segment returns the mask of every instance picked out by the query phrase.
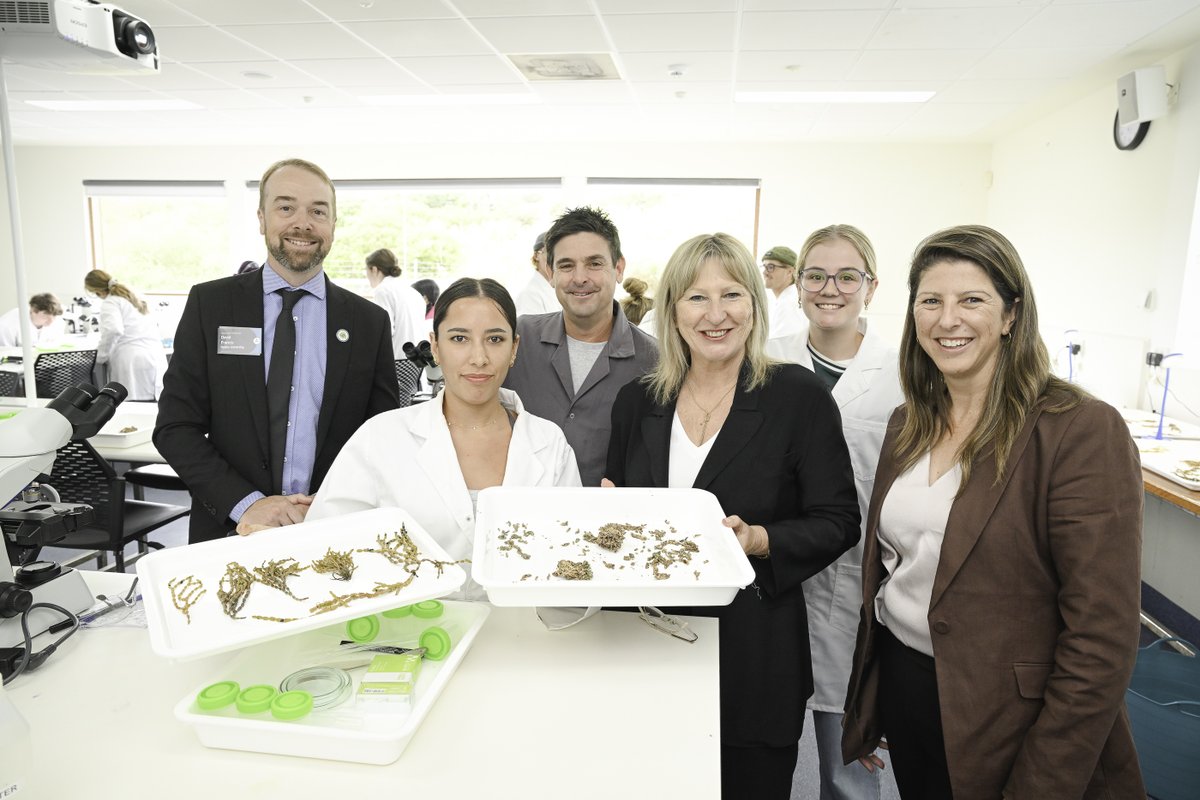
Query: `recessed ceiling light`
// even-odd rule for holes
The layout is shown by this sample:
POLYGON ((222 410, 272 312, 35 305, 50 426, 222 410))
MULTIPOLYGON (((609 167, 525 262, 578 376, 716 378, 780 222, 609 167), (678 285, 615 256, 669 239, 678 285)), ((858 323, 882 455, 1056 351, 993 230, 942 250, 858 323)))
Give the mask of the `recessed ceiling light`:
POLYGON ((735 103, 817 103, 871 104, 890 103, 923 103, 932 98, 936 93, 931 91, 783 91, 759 92, 744 91, 735 93, 735 103))
POLYGON ((408 95, 377 95, 359 96, 360 100, 369 105, 376 106, 463 106, 486 105, 515 105, 536 104, 541 102, 541 97, 531 93, 496 93, 494 94, 430 94, 408 95))
POLYGON ((267 73, 259 71, 245 71, 241 73, 242 77, 253 80, 269 80, 273 79, 273 76, 267 73))
POLYGON ((202 109, 200 105, 188 101, 167 99, 158 100, 78 100, 29 100, 23 101, 29 105, 50 110, 63 111, 165 111, 202 109))

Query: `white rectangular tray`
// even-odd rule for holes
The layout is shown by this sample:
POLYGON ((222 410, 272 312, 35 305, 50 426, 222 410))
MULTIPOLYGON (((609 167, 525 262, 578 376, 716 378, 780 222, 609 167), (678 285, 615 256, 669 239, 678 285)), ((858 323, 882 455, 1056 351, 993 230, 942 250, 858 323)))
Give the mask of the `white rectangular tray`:
POLYGON ((409 577, 405 569, 374 553, 354 553, 357 570, 348 583, 306 570, 287 581, 292 593, 308 600, 298 601, 267 585, 255 584, 241 613, 244 618, 235 620, 225 614, 216 594, 228 563, 236 562, 251 570, 267 561, 292 558, 305 565, 324 556, 329 548, 342 551, 376 547, 376 536, 398 532, 403 525, 425 560, 450 561, 448 554, 404 511, 397 508, 381 508, 264 531, 247 537, 237 536, 153 552, 137 562, 152 648, 160 656, 182 660, 228 651, 340 622, 360 616, 449 594, 465 583, 466 575, 461 566, 449 566, 440 571, 430 564, 422 564, 413 582, 396 594, 354 600, 348 606, 313 616, 308 609, 331 596, 373 591, 377 583, 398 583, 409 577), (191 622, 175 607, 167 582, 190 575, 202 581, 205 592, 191 609, 191 622), (297 619, 283 622, 254 619, 252 615, 297 619))
MULTIPOLYGON (((176 718, 193 727, 202 744, 208 747, 386 765, 397 759, 463 659, 491 610, 486 604, 445 601, 443 618, 426 621, 431 625, 438 625, 450 631, 454 645, 445 661, 425 660, 415 686, 413 707, 388 711, 352 700, 326 712, 315 712, 297 721, 278 721, 267 712, 242 716, 233 707, 207 712, 199 710, 194 699, 204 687, 221 680, 234 680, 243 688, 259 683, 277 687, 289 673, 321 662, 305 653, 341 637, 342 625, 320 629, 250 648, 237 655, 221 673, 180 700, 175 709, 176 718)), ((366 669, 350 669, 355 693, 366 669)))
POLYGON ((714 494, 696 489, 613 488, 536 488, 494 487, 483 490, 479 496, 472 576, 484 587, 491 602, 498 606, 599 606, 672 605, 714 606, 729 604, 739 590, 754 581, 754 572, 731 530, 720 524, 725 515, 714 494), (688 563, 675 563, 664 569, 671 577, 657 580, 648 564, 654 530, 662 531, 666 539, 690 538, 699 548, 688 563), (620 551, 613 553, 582 538, 607 523, 645 524, 645 541, 627 535, 620 551), (569 580, 552 576, 560 559, 590 562, 593 580, 569 580), (513 550, 501 550, 500 535, 519 523, 534 533, 519 546, 530 558, 526 559, 513 550))
POLYGON ((131 447, 149 442, 152 436, 156 421, 156 417, 149 415, 122 415, 118 412, 103 428, 89 440, 93 445, 117 448, 131 447), (122 432, 122 428, 136 428, 132 431, 122 432))
MULTIPOLYGON (((1160 414, 1138 409, 1122 408, 1119 410, 1129 429, 1132 436, 1136 439, 1153 439, 1157 434, 1160 421, 1160 414)), ((1168 417, 1162 420, 1163 440, 1200 440, 1200 425, 1168 417)))
POLYGON ((1155 441, 1148 442, 1138 442, 1143 467, 1148 470, 1191 490, 1200 491, 1200 481, 1189 480, 1175 473, 1176 468, 1184 461, 1200 461, 1200 442, 1173 442, 1165 445, 1161 451, 1155 446, 1155 441))

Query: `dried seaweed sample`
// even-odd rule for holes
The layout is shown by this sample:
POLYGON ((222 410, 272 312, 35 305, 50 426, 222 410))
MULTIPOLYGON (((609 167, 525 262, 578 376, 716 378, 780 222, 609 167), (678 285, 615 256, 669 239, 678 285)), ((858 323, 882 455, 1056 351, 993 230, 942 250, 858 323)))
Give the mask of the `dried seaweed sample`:
POLYGON ((551 575, 569 580, 593 580, 593 572, 590 563, 583 561, 579 561, 559 560, 556 569, 551 575))
POLYGON ((520 523, 509 523, 497 533, 497 539, 500 543, 496 550, 502 553, 515 553, 525 560, 529 560, 531 556, 523 550, 521 545, 526 544, 534 537, 534 532, 526 526, 520 523))
POLYGON ((172 578, 167 584, 174 607, 184 615, 189 625, 191 621, 190 610, 203 594, 207 591, 200 580, 191 575, 180 578, 172 578))
POLYGON ((292 557, 265 562, 254 570, 255 577, 258 582, 280 591, 297 600, 303 601, 309 599, 296 596, 287 585, 287 580, 308 568, 301 565, 292 557))
POLYGON ((317 574, 331 574, 334 580, 349 581, 357 568, 354 562, 352 551, 335 551, 330 547, 321 559, 312 562, 310 566, 317 574))
POLYGON ((654 547, 646 563, 647 567, 652 569, 653 575, 656 580, 664 580, 670 578, 670 573, 665 570, 675 563, 686 564, 690 563, 693 554, 699 552, 699 548, 691 539, 663 539, 658 545, 654 547))
POLYGON ((217 595, 225 614, 233 619, 241 619, 239 613, 244 607, 255 580, 254 575, 243 566, 235 562, 229 562, 226 567, 226 571, 220 580, 217 595))

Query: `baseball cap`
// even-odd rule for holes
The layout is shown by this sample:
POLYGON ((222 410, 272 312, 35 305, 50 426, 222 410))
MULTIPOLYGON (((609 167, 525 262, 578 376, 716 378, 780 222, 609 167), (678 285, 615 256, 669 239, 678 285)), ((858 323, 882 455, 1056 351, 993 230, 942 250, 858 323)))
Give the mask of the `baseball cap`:
POLYGON ((785 246, 775 246, 765 252, 762 256, 762 260, 770 259, 787 265, 794 268, 797 262, 797 255, 795 251, 785 246))

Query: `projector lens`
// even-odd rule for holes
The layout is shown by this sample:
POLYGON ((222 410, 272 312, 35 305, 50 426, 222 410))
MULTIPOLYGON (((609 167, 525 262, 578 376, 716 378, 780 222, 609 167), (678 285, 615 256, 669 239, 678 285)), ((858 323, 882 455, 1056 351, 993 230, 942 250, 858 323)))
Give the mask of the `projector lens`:
POLYGON ((114 36, 117 47, 123 54, 135 58, 140 55, 146 55, 154 53, 156 49, 156 44, 154 34, 148 24, 118 11, 113 11, 114 36))

